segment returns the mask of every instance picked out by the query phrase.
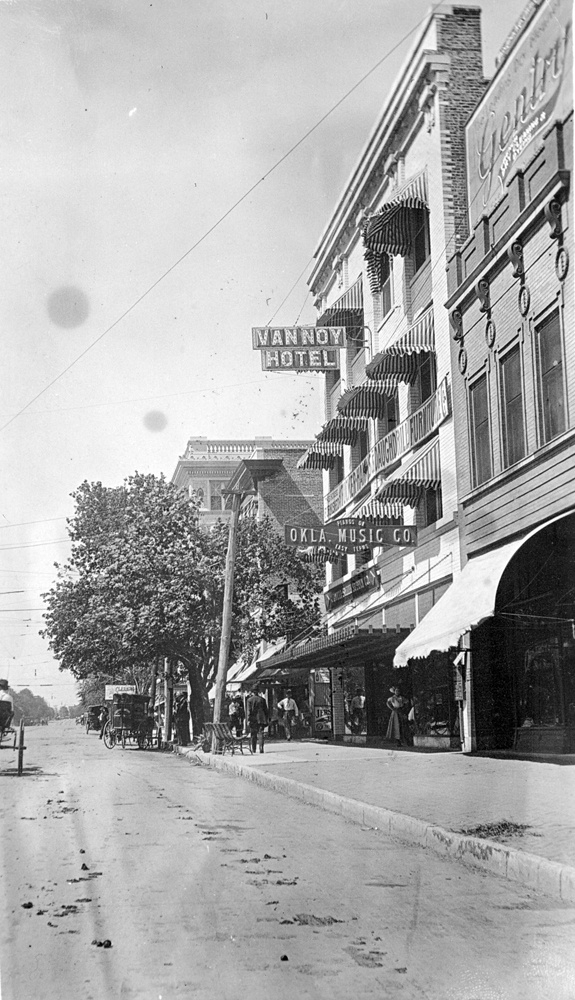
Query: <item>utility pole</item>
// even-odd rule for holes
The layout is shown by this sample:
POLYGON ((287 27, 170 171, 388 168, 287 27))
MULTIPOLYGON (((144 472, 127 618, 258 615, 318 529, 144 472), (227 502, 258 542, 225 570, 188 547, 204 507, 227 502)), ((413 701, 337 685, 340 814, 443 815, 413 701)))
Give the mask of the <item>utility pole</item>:
POLYGON ((225 579, 221 634, 218 667, 216 679, 216 689, 213 718, 213 722, 220 722, 227 677, 228 661, 231 637, 234 569, 237 546, 237 533, 239 518, 239 513, 243 494, 235 491, 232 495, 232 504, 225 572, 225 579))
POLYGON ((172 722, 173 679, 172 672, 172 658, 166 657, 164 661, 164 665, 165 669, 164 673, 165 725, 165 730, 164 743, 169 742, 171 736, 172 722))

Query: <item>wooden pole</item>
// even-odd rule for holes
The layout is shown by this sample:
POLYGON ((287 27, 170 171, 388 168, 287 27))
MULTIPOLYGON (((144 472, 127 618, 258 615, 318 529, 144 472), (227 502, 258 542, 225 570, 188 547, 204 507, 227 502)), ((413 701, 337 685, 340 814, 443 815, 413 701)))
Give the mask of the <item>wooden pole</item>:
POLYGON ((172 719, 173 689, 172 660, 168 657, 165 660, 165 670, 164 693, 165 702, 164 707, 164 724, 165 730, 164 739, 164 743, 168 743, 171 739, 172 719))
POLYGON ((242 495, 241 493, 233 493, 231 514, 225 572, 224 599, 223 603, 222 624, 216 685, 216 690, 213 717, 213 722, 220 722, 227 678, 228 660, 231 638, 233 590, 234 569, 237 546, 237 532, 242 495))

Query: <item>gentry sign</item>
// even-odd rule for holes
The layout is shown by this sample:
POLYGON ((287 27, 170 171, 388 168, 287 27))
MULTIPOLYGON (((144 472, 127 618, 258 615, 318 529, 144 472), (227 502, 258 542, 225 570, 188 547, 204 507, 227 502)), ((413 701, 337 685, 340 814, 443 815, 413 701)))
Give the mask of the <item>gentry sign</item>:
POLYGON ((372 548, 386 545, 407 546, 417 546, 417 528, 413 526, 392 526, 373 520, 347 518, 328 524, 312 528, 308 527, 285 525, 285 540, 287 545, 299 547, 309 546, 326 548, 347 554, 357 552, 367 547, 372 548))
POLYGON ((470 217, 472 229, 483 214, 489 212, 503 192, 512 170, 530 155, 534 139, 551 126, 553 122, 566 116, 572 106, 572 39, 571 4, 566 0, 546 0, 505 61, 470 120, 466 130, 470 217))

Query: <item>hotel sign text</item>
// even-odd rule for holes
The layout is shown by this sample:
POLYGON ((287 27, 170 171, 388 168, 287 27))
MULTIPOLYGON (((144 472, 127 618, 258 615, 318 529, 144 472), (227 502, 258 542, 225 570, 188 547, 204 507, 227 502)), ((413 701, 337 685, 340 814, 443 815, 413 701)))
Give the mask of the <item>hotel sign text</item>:
POLYGON ((431 397, 414 413, 376 443, 363 460, 326 498, 326 519, 331 520, 376 476, 395 463, 415 447, 425 441, 447 418, 451 412, 451 405, 447 379, 445 378, 431 397))
POLYGON ((346 346, 346 327, 337 327, 295 326, 297 327, 252 327, 252 348, 261 352, 262 370, 267 371, 323 371, 340 369, 339 348, 346 346))

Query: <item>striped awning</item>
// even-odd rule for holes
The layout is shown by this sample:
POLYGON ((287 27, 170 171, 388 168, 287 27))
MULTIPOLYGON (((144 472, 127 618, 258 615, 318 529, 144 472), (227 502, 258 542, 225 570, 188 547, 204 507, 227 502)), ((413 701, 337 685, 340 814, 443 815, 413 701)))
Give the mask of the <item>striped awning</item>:
POLYGON ((392 378, 373 382, 369 382, 352 388, 343 393, 336 404, 339 412, 345 415, 354 415, 367 418, 383 419, 386 415, 387 404, 388 398, 397 391, 397 379, 392 378))
POLYGON ((435 351, 434 320, 433 308, 430 308, 402 335, 377 354, 366 366, 366 376, 371 379, 378 379, 383 376, 395 375, 409 383, 413 382, 417 374, 417 354, 435 351))
POLYGON ((363 232, 364 254, 367 266, 367 273, 370 286, 375 295, 379 290, 380 273, 379 264, 382 254, 387 254, 407 256, 411 251, 411 224, 410 214, 415 209, 428 209, 428 203, 426 174, 425 170, 406 183, 382 209, 367 220, 363 232))
POLYGON ((343 454, 343 446, 340 442, 322 441, 316 441, 300 458, 297 463, 297 469, 331 469, 335 467, 337 463, 337 459, 343 454))
POLYGON ((363 281, 361 276, 330 306, 326 309, 316 322, 316 326, 339 326, 363 328, 364 323, 363 300, 363 281))
POLYGON ((439 488, 441 481, 440 466, 439 441, 436 436, 401 466, 390 476, 376 493, 375 498, 381 502, 396 501, 405 505, 415 507, 419 502, 425 489, 439 488))
POLYGON ((367 419, 359 416, 349 416, 337 415, 326 423, 316 437, 316 442, 332 442, 354 446, 357 442, 359 432, 365 430, 367 426, 367 419))
POLYGON ((363 518, 368 518, 381 521, 403 519, 403 504, 396 502, 382 502, 378 500, 372 494, 368 497, 363 499, 347 516, 360 519, 363 518))

